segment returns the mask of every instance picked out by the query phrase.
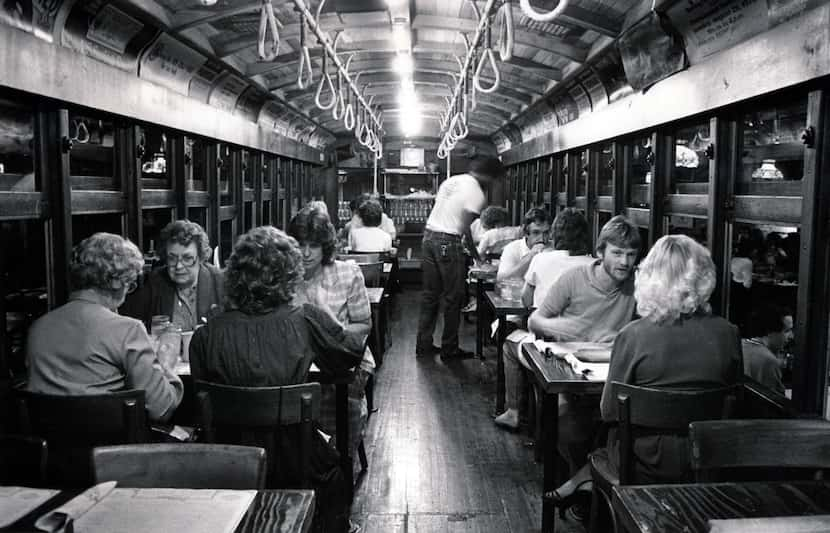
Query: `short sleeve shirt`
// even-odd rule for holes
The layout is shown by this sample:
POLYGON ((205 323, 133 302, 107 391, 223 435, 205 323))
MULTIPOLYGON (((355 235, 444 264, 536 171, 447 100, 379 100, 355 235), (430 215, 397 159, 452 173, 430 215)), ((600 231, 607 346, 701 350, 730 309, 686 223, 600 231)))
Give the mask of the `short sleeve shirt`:
POLYGON ((594 262, 594 258, 588 255, 581 255, 571 256, 567 250, 554 250, 538 254, 532 259, 525 277, 526 284, 534 287, 533 305, 538 308, 541 304, 550 287, 556 282, 563 273, 575 267, 591 264, 594 262))
POLYGON ((486 203, 486 198, 477 180, 469 174, 462 174, 450 177, 440 185, 435 201, 435 204, 426 223, 426 228, 433 231, 458 235, 462 235, 465 229, 463 225, 463 213, 466 211, 477 214, 481 212, 486 203))

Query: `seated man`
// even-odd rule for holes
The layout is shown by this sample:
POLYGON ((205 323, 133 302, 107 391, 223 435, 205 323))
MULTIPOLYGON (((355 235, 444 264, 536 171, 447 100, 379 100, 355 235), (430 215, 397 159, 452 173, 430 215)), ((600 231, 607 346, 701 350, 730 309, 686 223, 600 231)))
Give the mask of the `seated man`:
POLYGON ((362 222, 362 226, 358 227, 351 227, 348 237, 349 248, 353 251, 358 252, 387 252, 391 250, 392 246, 392 239, 389 234, 380 228, 382 214, 382 209, 379 202, 372 200, 364 201, 358 209, 358 213, 362 222))
MULTIPOLYGON (((536 337, 561 341, 612 342, 617 334, 632 318, 636 304, 634 297, 634 266, 640 250, 640 236, 638 228, 623 216, 616 216, 603 226, 596 244, 597 259, 589 264, 573 268, 563 273, 550 289, 537 309, 529 317, 529 329, 536 337)), ((583 407, 560 394, 560 452, 574 472, 585 463, 590 437, 593 407, 583 407)))
MULTIPOLYGON (((360 206, 365 202, 374 199, 369 193, 363 193, 349 202, 349 207, 352 214, 350 221, 345 224, 338 238, 342 240, 347 240, 350 234, 352 229, 360 227, 364 225, 359 213, 360 206)), ((389 235, 393 242, 396 237, 396 228, 393 220, 384 213, 382 213, 379 227, 389 235)))
MULTIPOLYGON (((501 254, 497 276, 497 281, 502 281, 513 278, 523 278, 533 258, 539 253, 549 249, 550 240, 551 218, 547 211, 537 208, 531 208, 525 215, 522 226, 518 228, 524 237, 518 237, 505 245, 501 254)), ((497 230, 488 230, 479 246, 479 254, 482 254, 483 245, 488 242, 488 235, 497 230)), ((513 231, 513 228, 499 228, 513 231)))
POLYGON ((167 420, 182 400, 183 386, 179 377, 169 368, 162 365, 154 352, 151 340, 144 327, 138 320, 120 315, 115 311, 123 302, 126 294, 134 288, 144 263, 142 254, 133 243, 117 235, 106 233, 96 233, 75 247, 70 265, 70 274, 73 291, 68 302, 36 320, 29 330, 26 348, 28 375, 27 390, 39 393, 57 395, 75 395, 98 394, 127 389, 141 389, 145 391, 146 409, 151 420, 167 420))
POLYGON ((486 228, 477 244, 477 250, 480 256, 484 258, 488 255, 501 254, 506 246, 511 242, 521 238, 524 231, 524 227, 513 226, 509 226, 509 216, 506 208, 495 206, 490 206, 482 212, 480 219, 482 226, 486 228))
POLYGON ((742 339, 744 373, 751 378, 763 385, 783 395, 785 390, 782 380, 781 362, 778 358, 778 354, 786 343, 793 338, 793 318, 790 313, 780 307, 769 304, 763 304, 750 312, 746 328, 746 337, 742 339))
MULTIPOLYGON (((555 250, 543 252, 533 257, 524 278, 525 284, 522 296, 523 305, 528 308, 540 306, 550 287, 564 272, 574 267, 592 264, 595 260, 590 254, 590 229, 587 221, 581 212, 573 208, 568 208, 558 214, 553 223, 552 236, 555 250)), ((506 389, 506 411, 495 419, 497 424, 511 429, 518 427, 518 404, 521 391, 521 365, 530 368, 520 349, 521 340, 527 336, 527 331, 519 330, 509 336, 503 346, 506 389)))

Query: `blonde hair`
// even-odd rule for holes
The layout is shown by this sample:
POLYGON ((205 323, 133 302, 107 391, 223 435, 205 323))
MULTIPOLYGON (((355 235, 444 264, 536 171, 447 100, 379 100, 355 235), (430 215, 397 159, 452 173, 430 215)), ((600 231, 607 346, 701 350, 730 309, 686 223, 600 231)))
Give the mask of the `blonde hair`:
POLYGON ((658 324, 672 323, 682 318, 696 313, 708 314, 712 311, 708 301, 716 285, 716 274, 715 267, 708 250, 688 236, 682 235, 668 235, 661 238, 656 242, 640 265, 635 278, 635 296, 638 314, 658 324))

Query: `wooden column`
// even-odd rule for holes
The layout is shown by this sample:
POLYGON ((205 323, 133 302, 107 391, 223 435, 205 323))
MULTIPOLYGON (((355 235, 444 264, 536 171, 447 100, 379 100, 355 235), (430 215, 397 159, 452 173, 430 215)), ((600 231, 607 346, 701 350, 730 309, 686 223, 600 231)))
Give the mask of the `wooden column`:
POLYGON ((809 93, 807 123, 813 137, 805 149, 801 236, 801 251, 799 262, 798 310, 796 320, 796 355, 793 372, 793 399, 801 412, 809 414, 823 414, 827 383, 828 311, 830 294, 827 270, 830 259, 830 167, 830 97, 829 91, 819 90, 809 93))
POLYGON ((174 192, 176 214, 175 219, 184 219, 188 218, 187 200, 187 165, 185 159, 185 137, 181 134, 175 134, 168 144, 170 148, 168 162, 168 167, 172 173, 171 178, 171 182, 174 192))
POLYGON ((121 179, 121 188, 125 196, 125 233, 128 238, 139 247, 143 247, 143 232, 141 212, 141 203, 142 186, 137 166, 136 143, 135 129, 126 122, 116 121, 115 142, 116 171, 121 179))
POLYGON ((710 119, 711 142, 714 150, 714 165, 710 165, 708 192, 708 227, 707 242, 713 261, 718 272, 718 282, 710 301, 715 313, 728 318, 728 291, 731 281, 731 222, 734 216, 734 199, 735 181, 740 163, 739 150, 739 123, 732 117, 723 117, 710 119))
POLYGON ((674 147, 671 135, 667 135, 664 130, 651 134, 651 142, 655 155, 652 167, 652 179, 650 191, 650 202, 649 249, 664 232, 664 213, 666 184, 670 177, 674 162, 674 147))
POLYGON ((614 163, 612 187, 613 201, 613 214, 615 215, 624 213, 626 197, 626 186, 628 182, 628 172, 630 167, 629 160, 629 153, 622 142, 613 142, 612 148, 614 163))
POLYGON ((207 232, 214 248, 220 243, 220 229, 219 216, 220 198, 219 189, 218 146, 214 144, 206 148, 205 152, 206 185, 209 201, 207 219, 207 232))

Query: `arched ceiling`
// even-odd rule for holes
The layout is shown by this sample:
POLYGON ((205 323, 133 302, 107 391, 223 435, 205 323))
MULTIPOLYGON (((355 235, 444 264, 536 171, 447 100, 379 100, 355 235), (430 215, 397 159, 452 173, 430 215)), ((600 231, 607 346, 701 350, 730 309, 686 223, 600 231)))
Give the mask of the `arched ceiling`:
MULTIPOLYGON (((459 31, 472 37, 478 24, 469 0, 365 0, 327 0, 318 24, 333 38, 339 31, 338 54, 343 61, 353 53, 350 74, 361 73, 358 84, 384 114, 384 131, 387 138, 400 137, 398 95, 401 75, 393 70, 393 59, 400 51, 400 41, 393 38, 393 25, 403 27, 409 38, 406 47, 413 59, 414 69, 412 77, 424 121, 420 137, 440 139, 439 116, 444 112, 460 69, 456 58, 464 58, 465 47, 459 31)), ((212 6, 203 6, 203 0, 132 0, 133 4, 148 11, 149 4, 171 32, 214 55, 236 68, 253 82, 295 106, 320 125, 339 136, 350 135, 341 120, 334 120, 331 112, 318 109, 313 99, 320 76, 322 49, 309 31, 308 44, 314 66, 314 85, 304 89, 298 89, 300 19, 292 0, 273 0, 274 11, 280 26, 281 46, 276 61, 260 62, 256 47, 262 1, 219 0, 212 6)), ((586 62, 592 52, 618 36, 627 11, 641 2, 630 0, 571 0, 562 15, 553 23, 536 22, 523 15, 517 0, 512 1, 515 43, 512 60, 499 63, 501 82, 497 92, 477 95, 477 108, 469 114, 470 136, 489 137, 586 62)), ((537 0, 536 10, 550 10, 555 2, 537 0)), ((494 81, 492 71, 487 67, 481 81, 489 85, 494 81)), ((306 5, 313 13, 319 2, 313 1, 306 5)), ((480 10, 486 2, 477 3, 480 10)))

